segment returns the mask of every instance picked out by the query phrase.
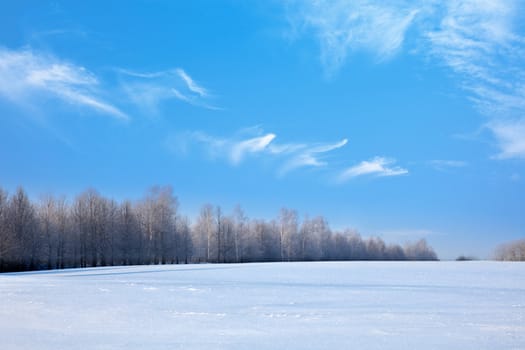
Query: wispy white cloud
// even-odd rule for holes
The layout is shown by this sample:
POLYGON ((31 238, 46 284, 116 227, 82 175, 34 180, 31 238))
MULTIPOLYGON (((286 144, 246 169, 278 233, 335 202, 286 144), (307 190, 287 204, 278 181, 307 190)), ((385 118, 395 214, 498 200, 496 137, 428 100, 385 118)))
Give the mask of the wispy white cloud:
POLYGON ((275 139, 276 135, 271 133, 265 135, 233 143, 230 152, 230 158, 234 164, 238 164, 244 158, 245 154, 262 152, 266 149, 271 142, 275 139))
POLYGON ((437 29, 426 33, 431 45, 430 51, 433 56, 441 60, 459 77, 461 86, 470 94, 470 98, 481 112, 491 120, 485 126, 491 131, 500 152, 494 158, 504 159, 517 158, 525 158, 525 85, 525 70, 523 66, 523 57, 525 57, 525 40, 515 32, 515 26, 524 10, 523 4, 513 0, 504 1, 474 0, 453 0, 446 2, 445 13, 437 29))
MULTIPOLYGON (((327 168, 330 164, 328 154, 342 148, 348 144, 348 139, 330 143, 278 143, 276 133, 267 133, 259 127, 255 127, 240 130, 230 137, 215 137, 201 131, 195 131, 177 135, 167 140, 167 147, 179 154, 187 156, 190 148, 200 145, 212 159, 223 159, 236 166, 248 158, 259 158, 267 164, 272 164, 276 170, 275 174, 280 177, 300 168, 308 167, 313 168, 327 168)), ((343 183, 354 177, 366 175, 371 175, 381 177, 395 176, 407 174, 408 170, 394 164, 396 160, 382 157, 376 157, 371 160, 366 161, 345 170, 338 177, 338 182, 343 183)), ((335 153, 331 158, 336 157, 335 153)))
POLYGON ((199 144, 204 146, 206 151, 214 158, 220 158, 227 159, 232 165, 237 165, 250 156, 261 156, 275 161, 280 175, 301 167, 322 167, 327 165, 326 161, 322 160, 323 155, 342 147, 348 143, 346 139, 339 142, 323 144, 319 143, 312 144, 304 143, 288 143, 280 144, 276 141, 277 135, 273 133, 266 133, 259 127, 254 128, 244 129, 239 131, 229 138, 224 138, 211 136, 203 132, 191 132, 175 137, 169 141, 170 147, 181 153, 186 154, 191 144, 199 144))
POLYGON ((339 0, 310 2, 296 1, 287 7, 292 26, 299 33, 312 33, 318 39, 321 50, 321 60, 328 73, 336 72, 346 61, 350 53, 357 51, 367 51, 380 58, 388 58, 400 51, 410 29, 415 40, 404 46, 411 46, 411 52, 422 55, 449 68, 469 98, 479 111, 489 119, 487 125, 500 150, 498 158, 524 158, 516 137, 510 136, 503 125, 524 123, 525 115, 525 69, 522 64, 525 53, 525 38, 518 33, 518 27, 525 19, 525 4, 518 0, 495 1, 491 0, 435 0, 399 1, 361 0, 351 1, 339 0))
POLYGON ((206 152, 213 158, 221 158, 225 159, 233 165, 239 165, 247 156, 259 154, 269 153, 268 148, 271 143, 275 139, 276 135, 272 133, 267 133, 263 135, 246 137, 242 132, 228 138, 212 136, 199 130, 178 135, 170 139, 168 143, 171 148, 181 153, 186 154, 189 148, 196 144, 203 146, 206 152))
POLYGON ((329 144, 321 144, 309 146, 301 145, 290 145, 290 144, 283 146, 276 145, 273 151, 279 149, 285 152, 293 153, 292 157, 284 164, 280 171, 282 175, 290 171, 298 168, 307 166, 318 167, 326 166, 328 164, 320 158, 324 153, 333 151, 346 145, 348 141, 346 138, 338 142, 329 144))
POLYGON ((441 171, 445 171, 449 169, 467 167, 468 163, 464 161, 454 160, 432 160, 428 162, 428 164, 435 169, 441 171))
POLYGON ((488 1, 477 2, 465 0, 463 3, 453 2, 449 4, 447 16, 443 20, 441 29, 437 34, 431 33, 435 53, 441 56, 450 67, 463 78, 463 87, 471 93, 471 97, 476 105, 490 120, 486 125, 495 139, 499 152, 494 158, 500 159, 525 158, 525 71, 522 64, 525 53, 525 41, 513 31, 521 5, 515 1, 496 2, 488 1))
POLYGON ((268 151, 273 154, 277 155, 282 154, 292 154, 300 151, 303 150, 309 146, 307 144, 295 143, 287 143, 279 144, 273 143, 268 147, 268 151))
POLYGON ((15 50, 0 47, 0 96, 25 107, 29 106, 42 107, 42 99, 52 97, 72 105, 81 106, 105 115, 124 120, 129 120, 128 114, 115 104, 109 101, 127 102, 144 109, 148 112, 157 112, 160 104, 165 100, 174 99, 196 106, 209 109, 220 109, 208 103, 211 97, 208 91, 197 83, 187 72, 180 68, 157 72, 137 72, 117 68, 118 84, 109 85, 84 67, 58 58, 52 55, 39 52, 27 48, 15 50))
POLYGON ((515 55, 520 53, 515 51, 515 46, 520 40, 513 32, 513 23, 516 18, 517 10, 517 2, 512 0, 500 2, 496 1, 474 0, 450 0, 443 3, 443 15, 437 28, 423 33, 429 40, 431 53, 444 60, 447 65, 458 73, 464 74, 482 81, 499 84, 503 82, 488 69, 491 64, 498 64, 498 60, 509 54, 515 59, 515 55))
POLYGON ((186 102, 192 104, 193 104, 192 99, 182 93, 178 90, 174 88, 172 88, 172 91, 176 98, 184 102, 186 102))
POLYGON ((26 105, 34 103, 40 97, 50 96, 71 104, 87 107, 93 110, 116 118, 125 120, 129 119, 128 115, 115 106, 103 99, 99 90, 99 82, 95 75, 83 67, 64 61, 52 56, 35 52, 29 49, 15 50, 0 48, 0 95, 20 105, 26 105))
POLYGON ((331 74, 339 69, 347 59, 348 53, 352 51, 363 50, 369 51, 381 60, 386 59, 394 55, 402 46, 406 32, 420 10, 410 2, 399 1, 395 2, 388 2, 368 0, 357 0, 351 1, 337 0, 319 1, 294 1, 289 6, 289 17, 294 28, 300 31, 313 32, 319 42, 321 51, 321 60, 327 73, 331 74))
POLYGON ((118 73, 128 76, 142 78, 156 78, 161 77, 167 74, 169 72, 167 71, 153 72, 147 73, 141 72, 137 72, 132 70, 121 68, 117 68, 114 70, 118 73))
POLYGON ((196 106, 213 110, 220 110, 221 108, 211 105, 209 101, 211 97, 208 90, 196 83, 193 78, 181 68, 177 68, 164 71, 154 72, 139 72, 123 69, 116 70, 121 74, 121 81, 122 87, 128 97, 134 104, 146 109, 150 112, 156 113, 161 103, 167 100, 174 99, 196 106))
POLYGON ((490 123, 487 126, 495 135, 500 151, 494 158, 499 159, 525 159, 525 119, 518 119, 514 120, 497 120, 490 123))
POLYGON ((194 131, 186 133, 181 137, 177 135, 177 139, 179 139, 186 144, 186 147, 191 146, 191 143, 197 142, 205 146, 211 155, 217 153, 222 155, 226 148, 231 148, 231 141, 225 138, 221 138, 209 135, 203 132, 199 131, 194 131))
POLYGON ((429 52, 435 57, 441 60, 457 74, 461 77, 461 85, 473 94, 473 98, 484 111, 492 114, 495 110, 509 112, 516 108, 522 111, 525 106, 523 99, 525 91, 523 80, 525 73, 520 67, 525 50, 524 40, 513 31, 520 12, 520 6, 518 2, 513 0, 504 1, 474 0, 448 0, 443 7, 444 15, 439 24, 438 28, 424 33, 429 41, 429 52))
POLYGON ((183 69, 177 67, 176 72, 183 80, 186 84, 188 89, 193 92, 201 96, 202 97, 207 97, 208 93, 206 89, 198 85, 183 69))
MULTIPOLYGON (((424 45, 416 52, 427 52, 439 59, 465 79, 500 85, 513 89, 507 78, 500 75, 516 74, 516 62, 522 62, 525 40, 513 31, 515 25, 519 20, 519 14, 523 7, 517 0, 500 1, 484 0, 450 0, 442 1, 428 0, 387 2, 378 0, 321 0, 311 2, 297 1, 288 6, 288 13, 292 26, 299 32, 312 32, 320 42, 322 62, 331 70, 336 70, 345 63, 349 53, 356 51, 367 51, 377 56, 387 58, 397 53, 401 48, 409 28, 413 27, 417 45, 424 45)), ((470 88, 478 88, 477 83, 470 88)))
POLYGON ((393 159, 381 157, 376 157, 372 159, 367 161, 363 161, 360 163, 343 171, 339 176, 338 180, 341 182, 344 182, 356 177, 361 176, 367 175, 380 176, 396 176, 408 174, 408 170, 398 166, 392 166, 397 162, 393 159))

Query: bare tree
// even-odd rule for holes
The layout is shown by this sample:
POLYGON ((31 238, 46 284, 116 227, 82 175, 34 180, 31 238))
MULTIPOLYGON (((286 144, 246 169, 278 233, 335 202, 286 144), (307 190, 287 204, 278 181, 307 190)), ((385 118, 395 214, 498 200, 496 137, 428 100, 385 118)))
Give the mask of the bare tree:
POLYGON ((330 229, 327 221, 322 216, 318 216, 313 219, 314 229, 315 230, 314 234, 319 237, 320 252, 322 260, 332 260, 334 254, 335 246, 332 233, 330 229))
POLYGON ((192 257, 193 251, 193 245, 191 231, 189 221, 187 217, 181 217, 178 221, 178 227, 177 231, 179 234, 179 242, 177 245, 180 253, 178 255, 185 264, 189 263, 192 257))
POLYGON ((222 233, 222 262, 227 262, 229 263, 237 261, 236 242, 236 233, 234 220, 230 217, 223 217, 221 221, 221 228, 220 232, 222 233))
POLYGON ((246 236, 247 224, 248 220, 239 204, 235 208, 233 216, 234 224, 234 242, 235 258, 235 262, 241 262, 243 261, 246 236))
POLYGON ((44 247, 42 247, 44 252, 42 259, 43 261, 47 261, 47 269, 56 268, 57 264, 56 256, 57 257, 56 251, 58 248, 58 236, 57 227, 56 206, 54 196, 48 195, 41 198, 39 205, 37 206, 37 210, 39 225, 39 229, 43 237, 44 247))
POLYGON ((118 213, 117 224, 118 242, 116 243, 120 262, 125 265, 136 264, 144 263, 142 259, 145 252, 143 248, 143 238, 140 231, 139 220, 133 207, 130 201, 126 201, 121 204, 118 213))
POLYGON ((384 260, 385 256, 386 246, 383 240, 377 237, 372 237, 367 240, 366 241, 365 246, 366 244, 366 259, 369 260, 384 260))
POLYGON ((9 268, 7 264, 9 260, 9 254, 15 249, 14 242, 14 238, 11 231, 8 226, 8 196, 6 192, 0 187, 0 272, 8 270, 9 268))
POLYGON ((221 262, 222 253, 222 235, 223 237, 222 214, 221 207, 217 206, 215 211, 216 215, 216 218, 215 222, 216 226, 215 232, 217 247, 217 257, 216 262, 221 262))
POLYGON ((366 259, 367 254, 366 249, 366 245, 365 243, 357 231, 353 230, 345 230, 345 234, 347 237, 350 251, 349 252, 349 258, 347 259, 354 260, 362 260, 366 259))
POLYGON ((495 255, 495 260, 508 261, 525 261, 525 239, 516 240, 511 242, 500 245, 496 250, 495 255))
POLYGON ((61 197, 55 201, 55 215, 57 235, 57 242, 56 254, 57 268, 60 268, 76 266, 76 261, 74 257, 74 252, 78 243, 75 239, 71 225, 70 210, 64 197, 61 197))
MULTIPOLYGON (((362 260, 367 259, 406 260, 437 260, 437 255, 424 239, 401 248, 394 244, 387 245, 379 238, 364 239, 354 230, 332 233, 327 221, 321 216, 304 219, 299 228, 298 215, 294 210, 282 208, 276 220, 248 220, 238 205, 231 216, 224 216, 221 207, 203 206, 194 226, 190 228, 189 219, 179 214, 178 201, 171 187, 152 187, 139 202, 124 201, 120 203, 102 196, 96 190, 88 189, 77 196, 71 205, 62 197, 44 196, 34 206, 21 187, 10 197, 0 188, 0 271, 9 271, 33 269, 116 265, 203 262, 236 262, 310 260, 362 260)), ((523 260, 525 255, 525 241, 521 240, 499 247, 497 258, 503 260, 523 260)))
POLYGON ((79 195, 75 200, 73 207, 73 217, 75 228, 79 241, 79 252, 80 266, 82 267, 99 265, 102 252, 102 239, 103 229, 102 225, 103 205, 102 200, 98 192, 93 189, 88 189, 79 195))
POLYGON ((298 240, 298 216, 296 211, 285 208, 282 208, 280 212, 279 219, 280 248, 280 255, 281 261, 289 261, 294 258, 296 251, 296 244, 298 240))
POLYGON ((38 251, 41 243, 37 236, 36 220, 34 207, 30 202, 28 196, 22 188, 18 188, 15 194, 11 197, 9 202, 8 225, 8 229, 13 238, 13 242, 7 256, 19 269, 33 269, 37 268, 38 251))
POLYGON ((385 254, 385 259, 388 260, 405 260, 406 258, 405 253, 402 247, 396 244, 392 244, 387 246, 385 254))
POLYGON ((141 259, 143 264, 150 264, 155 263, 154 254, 154 243, 155 239, 154 224, 154 207, 151 198, 147 197, 138 202, 136 206, 137 217, 142 237, 143 247, 143 254, 141 259))
POLYGON ((413 244, 407 244, 405 248, 405 254, 407 259, 412 260, 437 260, 437 256, 433 249, 429 246, 425 239, 422 239, 413 244))
POLYGON ((214 237, 214 214, 213 205, 207 204, 202 207, 193 231, 194 231, 193 236, 195 241, 196 249, 195 248, 196 257, 198 257, 198 261, 203 260, 209 262, 211 261, 212 253, 212 246, 214 237))
POLYGON ((299 234, 301 243, 300 252, 300 256, 301 260, 306 260, 310 261, 314 260, 318 260, 322 257, 320 237, 319 233, 321 229, 321 218, 309 219, 307 216, 303 221, 299 234))

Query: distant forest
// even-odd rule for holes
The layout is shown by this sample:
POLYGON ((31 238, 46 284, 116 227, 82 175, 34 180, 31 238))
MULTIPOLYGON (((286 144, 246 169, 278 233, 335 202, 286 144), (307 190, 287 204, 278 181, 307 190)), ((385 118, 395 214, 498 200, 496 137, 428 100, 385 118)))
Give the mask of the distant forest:
POLYGON ((179 203, 171 187, 153 187, 138 201, 117 201, 104 197, 91 188, 75 197, 73 201, 68 201, 65 197, 43 196, 36 202, 32 202, 22 187, 11 195, 0 188, 0 272, 15 271, 122 265, 192 263, 220 263, 337 260, 437 260, 436 252, 423 240, 403 246, 389 245, 379 238, 363 239, 355 230, 331 231, 327 221, 321 216, 300 218, 295 210, 281 209, 278 217, 272 220, 249 219, 239 206, 231 214, 224 214, 220 206, 204 205, 193 223, 179 212, 179 203))
POLYGON ((506 261, 525 261, 525 239, 520 239, 514 241, 508 242, 501 245, 496 249, 495 256, 495 260, 506 261))

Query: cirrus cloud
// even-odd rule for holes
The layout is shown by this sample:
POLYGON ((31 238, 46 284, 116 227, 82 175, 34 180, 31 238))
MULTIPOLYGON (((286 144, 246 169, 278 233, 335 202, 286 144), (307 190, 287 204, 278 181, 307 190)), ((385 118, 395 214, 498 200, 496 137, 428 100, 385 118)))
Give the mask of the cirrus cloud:
POLYGON ((360 163, 345 170, 340 174, 338 178, 339 182, 344 182, 356 177, 367 175, 370 175, 382 177, 396 176, 408 174, 408 170, 404 168, 398 166, 394 166, 395 162, 395 159, 388 158, 382 157, 375 157, 369 160, 360 162, 360 163))
POLYGON ((212 97, 207 89, 196 82, 186 71, 181 68, 176 68, 163 71, 145 73, 143 72, 137 72, 125 69, 118 69, 117 71, 121 76, 120 83, 122 89, 129 100, 135 105, 144 109, 150 114, 156 114, 162 102, 172 99, 175 99, 194 106, 212 110, 221 110, 221 108, 210 104, 208 100, 212 97))
POLYGON ((348 1, 344 0, 322 1, 294 1, 287 7, 291 25, 298 34, 312 34, 319 43, 322 66, 330 74, 337 72, 346 62, 352 52, 366 51, 383 60, 399 53, 404 46, 409 47, 409 52, 421 56, 430 62, 444 66, 453 73, 458 85, 467 93, 467 97, 483 116, 490 121, 482 123, 491 133, 499 152, 493 159, 525 158, 525 152, 518 141, 525 138, 525 133, 521 127, 525 120, 525 69, 523 65, 525 54, 525 38, 518 33, 518 24, 525 20, 524 3, 517 0, 498 1, 484 0, 447 0, 443 1, 427 0, 386 2, 377 0, 364 0, 348 1), (509 133, 508 125, 514 125, 518 128, 509 133), (412 34, 410 43, 406 38, 409 30, 412 34))
POLYGON ((120 109, 104 99, 99 81, 95 75, 84 67, 62 60, 50 55, 35 52, 29 49, 15 50, 0 48, 0 95, 19 105, 31 105, 43 97, 53 97, 65 103, 86 107, 99 113, 123 120, 129 120, 128 115, 120 109))
POLYGON ((259 127, 240 130, 230 137, 216 137, 201 131, 196 131, 180 134, 168 140, 168 146, 177 153, 186 154, 192 145, 204 146, 205 151, 213 158, 223 158, 233 165, 238 165, 248 157, 263 156, 277 161, 278 165, 277 173, 281 176, 298 168, 308 167, 321 168, 329 164, 324 158, 326 154, 343 147, 348 143, 347 139, 332 143, 278 143, 276 133, 266 133, 259 127))
POLYGON ((332 1, 296 1, 289 4, 289 17, 294 28, 299 28, 300 31, 312 32, 319 42, 321 51, 321 61, 327 73, 331 74, 337 71, 344 63, 348 56, 349 52, 363 50, 371 52, 381 60, 390 58, 401 48, 407 30, 414 20, 419 11, 415 6, 400 6, 378 1, 362 0, 350 1, 338 0, 332 1))

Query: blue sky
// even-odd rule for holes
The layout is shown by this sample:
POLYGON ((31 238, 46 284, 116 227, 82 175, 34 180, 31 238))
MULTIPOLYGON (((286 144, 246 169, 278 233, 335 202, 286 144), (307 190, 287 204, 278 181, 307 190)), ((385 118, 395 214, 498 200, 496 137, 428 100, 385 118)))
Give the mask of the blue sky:
POLYGON ((0 23, 0 186, 11 192, 20 184, 35 198, 47 192, 72 196, 91 186, 109 197, 137 199, 152 184, 172 184, 184 212, 193 217, 203 203, 221 204, 226 211, 240 203, 250 217, 272 218, 282 206, 294 208, 304 215, 324 215, 334 229, 352 227, 365 236, 379 236, 390 242, 400 243, 425 237, 443 259, 465 254, 487 257, 498 243, 525 236, 525 226, 525 5, 518 1, 451 0, 443 1, 336 1, 129 1, 19 1, 3 4, 0 23))

